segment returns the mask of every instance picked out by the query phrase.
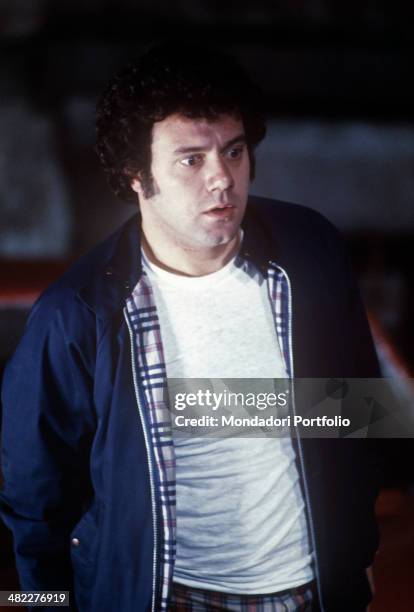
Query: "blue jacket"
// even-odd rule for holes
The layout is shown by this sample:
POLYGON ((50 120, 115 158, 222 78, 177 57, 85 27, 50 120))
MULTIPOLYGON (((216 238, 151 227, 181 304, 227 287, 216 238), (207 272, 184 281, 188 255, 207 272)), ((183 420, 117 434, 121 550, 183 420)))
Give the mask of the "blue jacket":
MULTIPOLYGON (((0 501, 3 519, 13 532, 21 588, 27 590, 71 590, 73 609, 82 612, 162 610, 161 577, 164 531, 160 515, 160 482, 154 470, 154 450, 149 431, 140 373, 125 304, 141 275, 139 216, 134 216, 108 239, 84 257, 44 293, 32 309, 23 338, 7 368, 3 388, 3 460, 4 486, 0 501)), ((319 378, 378 377, 378 366, 366 319, 340 238, 332 226, 320 215, 304 207, 251 197, 244 223, 244 237, 241 256, 266 270, 271 260, 288 272, 292 310, 291 350, 295 377, 319 378)), ((312 540, 321 608, 327 612, 363 609, 371 598, 364 569, 371 565, 379 543, 373 506, 379 485, 367 440, 303 439, 294 443, 312 540)))

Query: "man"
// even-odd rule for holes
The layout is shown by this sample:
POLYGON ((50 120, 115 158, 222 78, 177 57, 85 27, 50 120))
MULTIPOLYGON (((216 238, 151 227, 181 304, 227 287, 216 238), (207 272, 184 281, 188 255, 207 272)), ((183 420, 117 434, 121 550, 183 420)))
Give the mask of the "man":
POLYGON ((294 432, 286 438, 179 438, 173 431, 164 392, 168 379, 205 378, 376 377, 377 364, 367 324, 339 237, 329 223, 310 209, 248 196, 249 180, 254 174, 254 149, 266 133, 257 90, 230 58, 211 51, 171 44, 155 47, 110 83, 98 106, 98 153, 113 188, 120 197, 138 199, 140 212, 47 290, 32 310, 26 332, 6 372, 4 390, 3 466, 5 483, 1 500, 4 520, 14 533, 17 563, 23 590, 72 590, 72 606, 80 611, 195 610, 321 610, 329 612, 365 610, 371 596, 366 574, 378 545, 373 509, 376 490, 364 441, 301 439, 294 432))

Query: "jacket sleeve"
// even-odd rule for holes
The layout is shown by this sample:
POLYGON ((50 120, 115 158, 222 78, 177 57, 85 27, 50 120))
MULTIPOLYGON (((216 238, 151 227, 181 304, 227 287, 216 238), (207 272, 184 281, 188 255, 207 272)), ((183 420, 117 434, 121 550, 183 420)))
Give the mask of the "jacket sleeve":
MULTIPOLYGON (((68 335, 68 321, 62 309, 52 301, 46 298, 36 305, 31 315, 23 337, 5 372, 2 396, 3 404, 2 443, 2 465, 4 484, 0 499, 0 509, 4 522, 13 531, 16 560, 22 590, 71 590, 72 580, 70 557, 70 534, 82 511, 82 506, 90 494, 88 459, 94 428, 92 381, 84 351, 79 342, 68 335)), ((73 314, 70 326, 79 332, 87 322, 79 320, 74 322, 73 314)))
MULTIPOLYGON (((351 346, 349 350, 350 358, 350 372, 346 375, 350 378, 361 379, 380 379, 382 375, 377 353, 357 279, 344 242, 338 231, 335 230, 341 253, 345 275, 348 300, 347 299, 348 337, 351 346)), ((372 438, 368 426, 367 437, 361 440, 365 447, 370 479, 367 485, 373 498, 376 498, 383 485, 388 444, 388 440, 372 438)))

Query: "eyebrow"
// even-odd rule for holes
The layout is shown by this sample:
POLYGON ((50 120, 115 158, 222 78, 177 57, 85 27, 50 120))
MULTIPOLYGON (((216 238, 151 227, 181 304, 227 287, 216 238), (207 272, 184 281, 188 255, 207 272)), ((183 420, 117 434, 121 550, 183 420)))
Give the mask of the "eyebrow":
MULTIPOLYGON (((207 148, 204 146, 186 146, 188 147, 182 146, 184 147, 179 147, 174 150, 174 154, 180 154, 202 152, 207 148)), ((228 148, 237 143, 246 143, 246 137, 244 133, 237 134, 238 135, 226 142, 220 150, 220 153, 224 151, 228 148)))

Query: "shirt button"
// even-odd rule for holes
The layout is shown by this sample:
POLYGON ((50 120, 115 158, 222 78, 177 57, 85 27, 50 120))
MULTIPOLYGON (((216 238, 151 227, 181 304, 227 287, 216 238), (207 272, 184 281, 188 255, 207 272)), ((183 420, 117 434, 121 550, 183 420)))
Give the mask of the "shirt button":
POLYGON ((80 545, 80 542, 78 538, 72 538, 71 542, 73 546, 75 546, 76 547, 80 545))

